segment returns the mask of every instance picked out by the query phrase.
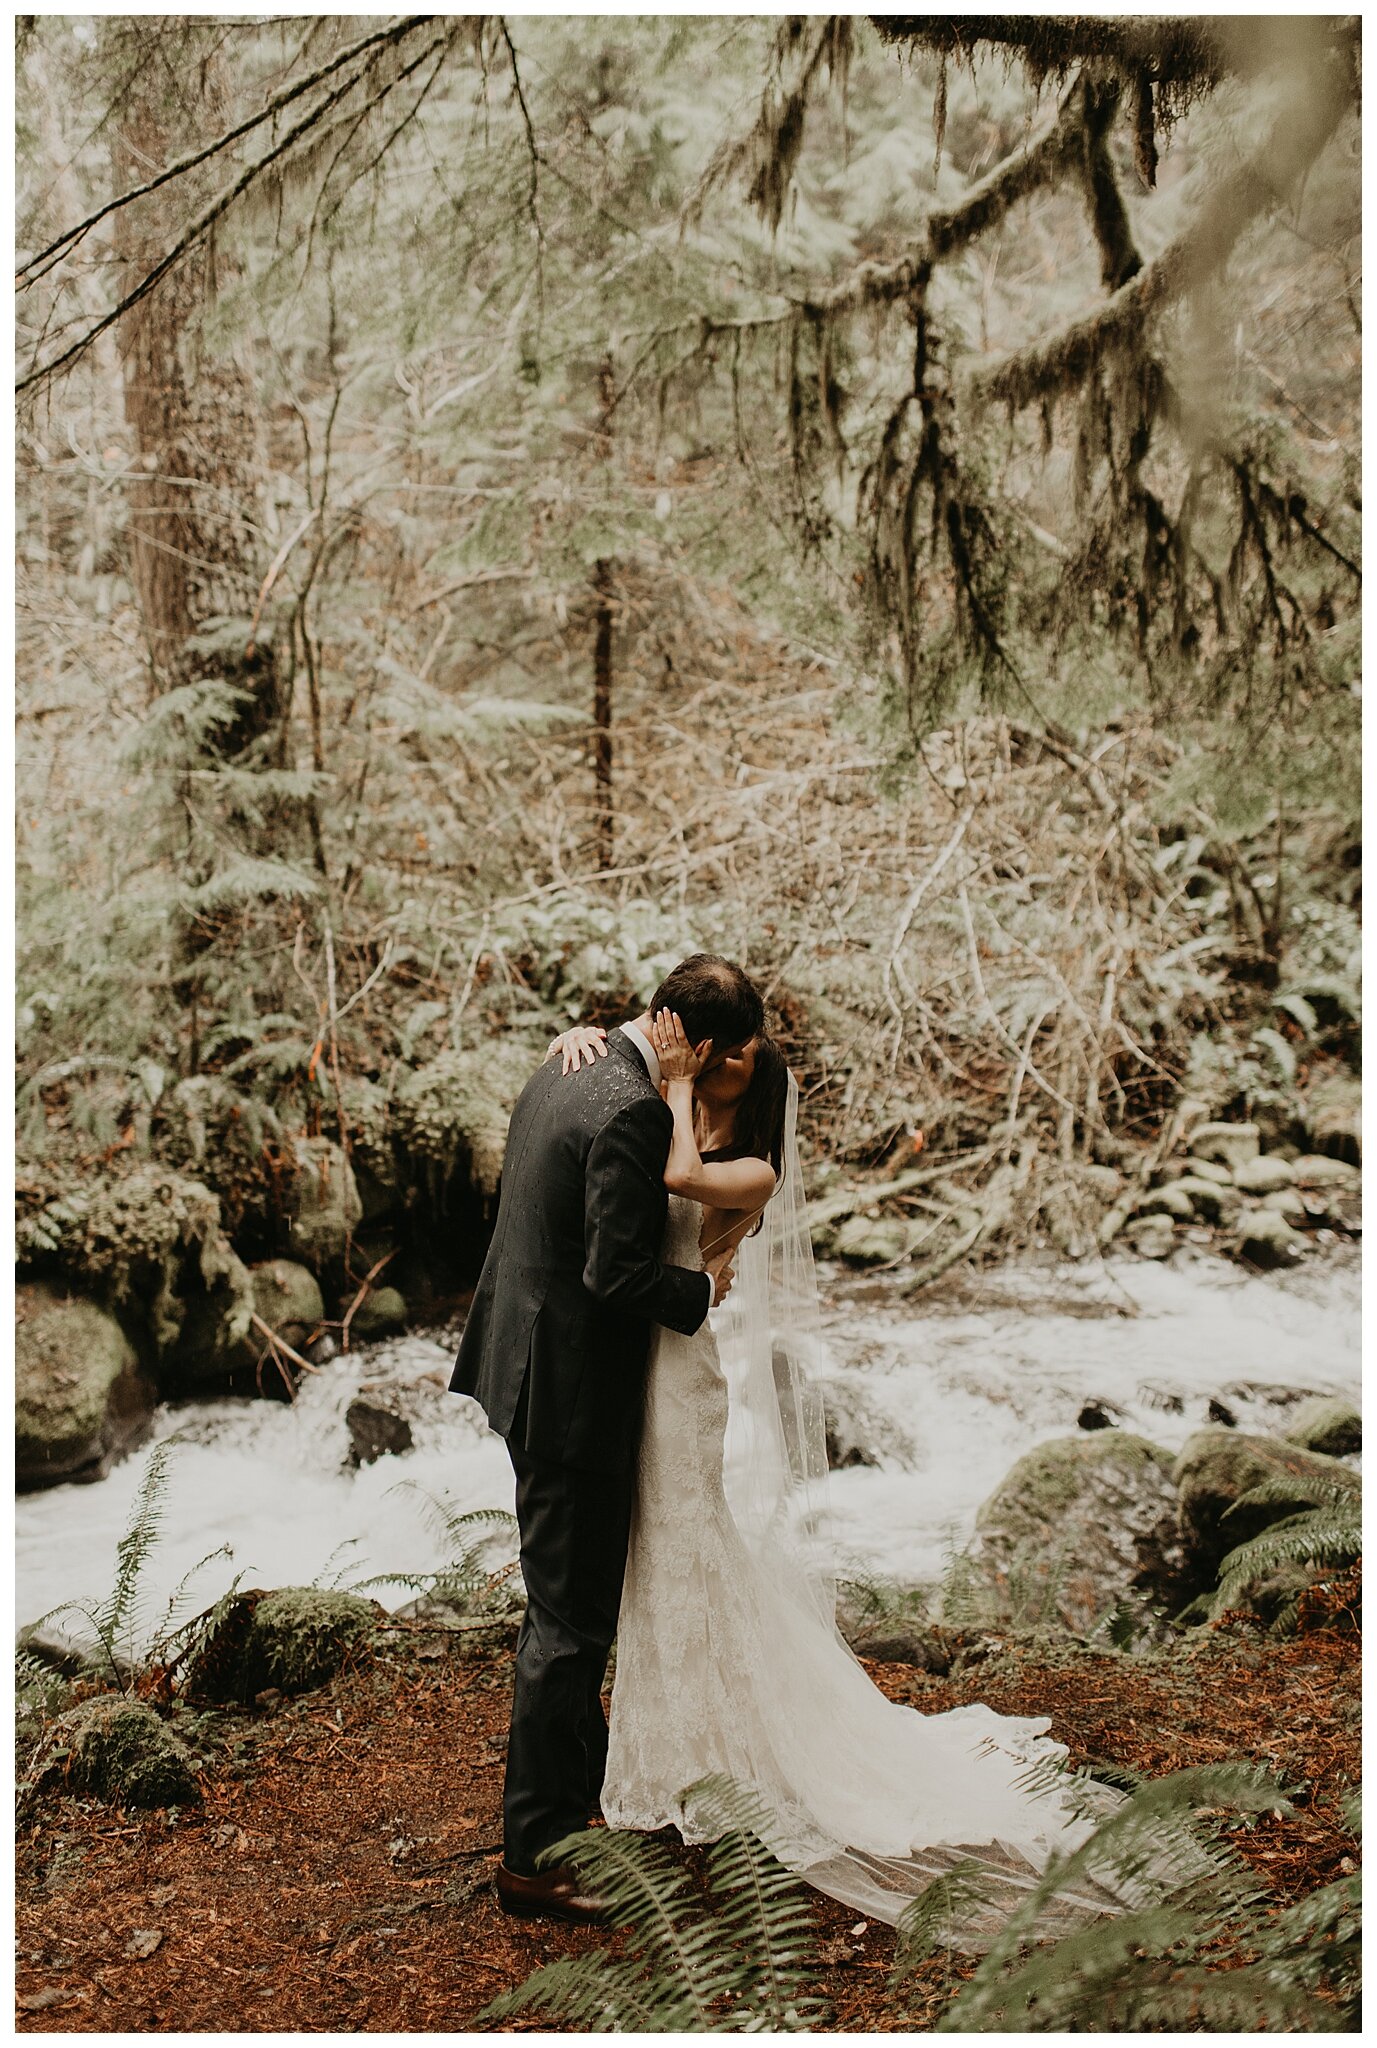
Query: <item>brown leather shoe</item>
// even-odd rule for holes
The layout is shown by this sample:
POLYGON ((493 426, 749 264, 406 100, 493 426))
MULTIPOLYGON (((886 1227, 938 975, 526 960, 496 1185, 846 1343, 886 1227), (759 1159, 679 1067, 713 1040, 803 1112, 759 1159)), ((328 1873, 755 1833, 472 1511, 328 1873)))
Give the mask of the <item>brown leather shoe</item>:
POLYGON ((496 1886, 500 1905, 507 1915, 525 1918, 553 1918, 583 1924, 607 1924, 610 1915, 604 1902, 584 1891, 577 1873, 567 1868, 558 1868, 530 1877, 514 1874, 501 1864, 497 1870, 496 1886))

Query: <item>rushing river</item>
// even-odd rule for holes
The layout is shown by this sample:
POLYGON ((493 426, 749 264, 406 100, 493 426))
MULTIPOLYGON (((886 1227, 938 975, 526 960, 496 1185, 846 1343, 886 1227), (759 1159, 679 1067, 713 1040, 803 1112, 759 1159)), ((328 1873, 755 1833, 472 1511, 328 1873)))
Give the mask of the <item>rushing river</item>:
MULTIPOLYGON (((1296 1389, 1360 1396, 1359 1263, 1355 1252, 1336 1251, 1282 1277, 1246 1273, 1218 1259, 1180 1250, 1166 1265, 1126 1258, 1044 1268, 1018 1264, 971 1277, 936 1301, 904 1302, 896 1281, 821 1268, 825 1329, 834 1374, 867 1415, 881 1464, 836 1471, 830 1486, 841 1555, 872 1571, 914 1582, 940 1577, 948 1551, 969 1536, 977 1509, 1019 1456, 1041 1440, 1073 1432, 1086 1402, 1106 1403, 1118 1423, 1173 1448, 1209 1419, 1210 1400, 1222 1401, 1242 1428, 1277 1427, 1281 1413, 1267 1390, 1296 1389)), ((225 1545, 192 1582, 178 1613, 196 1613, 241 1573, 244 1585, 355 1584, 373 1574, 422 1572, 443 1560, 426 1495, 457 1509, 512 1506, 512 1476, 503 1447, 471 1404, 443 1392, 453 1354, 453 1333, 427 1332, 368 1346, 306 1381, 295 1405, 226 1399, 160 1409, 152 1440, 97 1485, 66 1485, 17 1500, 16 1621, 25 1624, 67 1599, 98 1600, 113 1583, 116 1547, 154 1444, 176 1434, 162 1534, 143 1578, 142 1632, 153 1628, 185 1573, 225 1545), (344 1413, 362 1384, 384 1378, 416 1383, 415 1448, 353 1471, 344 1413)), ((372 1588, 388 1606, 411 1597, 404 1586, 372 1588)))

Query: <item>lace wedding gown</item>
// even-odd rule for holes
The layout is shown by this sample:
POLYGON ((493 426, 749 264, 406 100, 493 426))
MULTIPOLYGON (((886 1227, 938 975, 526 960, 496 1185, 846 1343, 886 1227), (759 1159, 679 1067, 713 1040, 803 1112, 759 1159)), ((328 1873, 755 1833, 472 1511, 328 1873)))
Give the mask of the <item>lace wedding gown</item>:
MULTIPOLYGON (((1000 1716, 981 1704, 930 1715, 890 1702, 875 1686, 836 1629, 771 1567, 767 1547, 742 1535, 730 1509, 723 1475, 729 1394, 713 1330, 707 1322, 691 1337, 658 1328, 651 1344, 637 1497, 618 1630, 603 1811, 610 1826, 651 1831, 673 1824, 688 1841, 714 1839, 724 1830, 720 1815, 687 1789, 711 1774, 726 1774, 754 1795, 769 1816, 767 1840, 780 1860, 820 1889, 890 1924, 931 1879, 972 1858, 980 1864, 989 1900, 950 1936, 962 1947, 982 1947, 1039 1879, 1050 1855, 1080 1843, 1093 1825, 1063 1787, 1038 1790, 1025 1783, 1031 1768, 1067 1753, 1044 1736, 1049 1720, 1000 1716)), ((696 1203, 672 1195, 664 1256, 675 1264, 698 1267, 702 1211, 696 1203)), ((1131 1903, 1085 1877, 1052 1901, 1051 1920, 1071 1924, 1131 1903)))

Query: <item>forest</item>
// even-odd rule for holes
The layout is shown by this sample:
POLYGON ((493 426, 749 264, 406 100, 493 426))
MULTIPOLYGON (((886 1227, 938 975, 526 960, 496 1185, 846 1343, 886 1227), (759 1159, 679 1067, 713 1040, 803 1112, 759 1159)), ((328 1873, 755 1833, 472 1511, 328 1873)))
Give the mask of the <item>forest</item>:
MULTIPOLYGON (((1352 2030, 1357 2026, 1359 1379, 1317 1334, 1354 1288, 1361 1226, 1361 24, 1344 16, 201 16, 16 17, 16 1475, 23 1509, 73 1517, 137 1471, 129 1521, 80 1643, 19 1602, 20 2025, 32 2030, 415 2028, 556 2026, 582 2030, 1352 2030), (437 1424, 385 1344, 458 1329, 490 1237, 511 1104, 557 1032, 633 1016, 676 960, 701 948, 743 963, 797 1079, 812 1242, 837 1315, 954 1316, 1013 1274, 1064 1292, 1105 1271, 1318 1304, 1293 1366, 1172 1395, 1181 1427, 1105 1392, 1012 1468, 944 1577, 866 1567, 843 1587, 842 1630, 888 1696, 936 1713, 971 1699, 1052 1719, 1074 1762, 1195 1832, 1210 1869, 1192 1897, 1075 1944, 1031 1945, 1021 1923, 978 1960, 940 1941, 945 1893, 891 1933, 814 1898, 814 1929, 742 1815, 713 1854, 608 1834, 631 1940, 514 1931, 485 1890, 521 1583, 486 1497, 445 1499, 437 1569, 406 1588, 234 1585, 154 1628, 139 1581, 169 1525, 167 1435, 208 1402, 307 1412, 344 1368, 354 1467, 399 1460, 437 1424), (427 1803, 428 1760, 463 1727, 445 1822, 427 1803)), ((904 1461, 903 1432, 837 1399, 828 1447, 842 1481, 904 1461)))

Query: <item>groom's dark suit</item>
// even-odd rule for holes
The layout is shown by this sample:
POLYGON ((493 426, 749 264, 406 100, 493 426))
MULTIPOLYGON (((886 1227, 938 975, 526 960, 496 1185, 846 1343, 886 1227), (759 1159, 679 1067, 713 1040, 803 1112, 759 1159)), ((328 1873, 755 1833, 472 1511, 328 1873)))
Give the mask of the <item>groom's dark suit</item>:
POLYGON ((495 1229, 449 1386, 480 1401, 493 1428, 506 1437, 514 1469, 527 1609, 518 1644, 504 1804, 504 1864, 519 1875, 533 1875, 538 1851, 586 1824, 601 1787, 607 1749, 600 1691, 621 1598, 651 1324, 692 1334, 711 1305, 709 1277, 658 1261, 668 1202, 663 1181, 673 1122, 632 1039, 614 1030, 606 1058, 565 1078, 557 1061, 538 1068, 520 1096, 510 1122, 495 1229))

